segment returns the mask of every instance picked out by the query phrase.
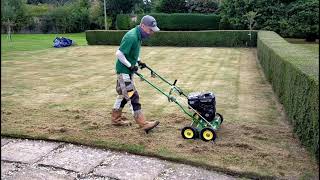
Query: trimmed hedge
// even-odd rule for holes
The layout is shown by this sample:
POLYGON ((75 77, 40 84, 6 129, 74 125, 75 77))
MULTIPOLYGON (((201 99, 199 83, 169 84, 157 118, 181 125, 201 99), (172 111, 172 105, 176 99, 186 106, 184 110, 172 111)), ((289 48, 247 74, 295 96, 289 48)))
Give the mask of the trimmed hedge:
MULTIPOLYGON (((215 14, 211 15, 184 13, 175 13, 171 14, 159 13, 152 13, 148 15, 150 15, 154 17, 157 21, 158 27, 162 30, 166 30, 170 31, 179 30, 179 31, 184 30, 188 31, 191 30, 219 30, 220 16, 215 14)), ((121 15, 117 15, 117 19, 116 24, 118 29, 121 30, 126 30, 130 29, 136 25, 140 24, 141 18, 146 14, 141 14, 137 15, 137 20, 135 23, 131 21, 130 16, 131 15, 123 14, 119 14, 121 15)))
POLYGON ((294 131, 300 139, 302 144, 306 146, 308 150, 315 154, 317 160, 319 163, 319 55, 309 52, 294 44, 291 44, 286 41, 277 34, 269 31, 259 31, 257 43, 258 57, 267 79, 270 81, 276 94, 278 95, 280 101, 283 105, 290 121, 293 125, 294 131))
POLYGON ((88 30, 84 33, 86 34, 86 38, 88 45, 119 45, 123 36, 124 36, 127 31, 121 30, 88 30))
MULTIPOLYGON (((249 35, 249 31, 246 30, 242 31, 229 31, 227 30, 221 31, 161 31, 154 34, 151 38, 146 41, 143 41, 142 45, 151 46, 171 46, 194 47, 246 47, 256 47, 257 32, 252 30, 251 41, 249 35)), ((119 45, 123 36, 127 31, 123 30, 114 31, 110 30, 107 31, 103 30, 87 30, 86 33, 86 38, 89 45, 119 45)))

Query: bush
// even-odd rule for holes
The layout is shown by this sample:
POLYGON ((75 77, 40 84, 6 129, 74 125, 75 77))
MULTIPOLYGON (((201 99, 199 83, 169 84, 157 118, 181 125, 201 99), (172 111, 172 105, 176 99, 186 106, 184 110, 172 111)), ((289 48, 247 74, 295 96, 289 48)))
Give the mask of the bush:
POLYGON ((117 14, 116 21, 116 25, 117 29, 122 30, 128 30, 134 27, 138 24, 137 22, 133 22, 131 19, 130 15, 126 14, 119 14, 118 16, 117 14))
POLYGON ((216 0, 188 0, 186 4, 186 6, 188 10, 189 13, 214 13, 218 10, 219 2, 216 0))
MULTIPOLYGON (((219 28, 220 16, 216 15, 190 14, 178 14, 180 13, 172 14, 156 13, 152 13, 148 15, 150 15, 154 17, 157 21, 158 27, 162 30, 176 30, 180 31, 199 30, 218 30, 219 28)), ((136 16, 138 17, 136 22, 132 22, 129 15, 118 15, 117 21, 117 25, 119 29, 124 30, 125 28, 129 29, 139 24, 141 19, 144 15, 145 14, 140 14, 136 16)))
MULTIPOLYGON (((94 3, 93 1, 89 9, 89 17, 90 25, 89 29, 93 30, 96 29, 105 29, 105 21, 104 14, 103 9, 104 11, 103 5, 101 1, 95 1, 94 3)), ((108 16, 107 19, 107 26, 108 30, 109 28, 112 24, 112 20, 111 17, 108 16)))
POLYGON ((37 16, 38 17, 46 14, 50 11, 49 10, 53 9, 53 6, 51 5, 45 4, 33 5, 27 4, 26 7, 27 13, 28 15, 33 17, 37 16))
POLYGON ((318 38, 319 34, 319 0, 285 0, 281 1, 277 0, 261 0, 257 1, 239 0, 223 0, 220 9, 221 23, 220 28, 237 29, 248 29, 247 23, 245 21, 245 14, 251 11, 257 12, 259 14, 256 18, 256 25, 254 29, 274 31, 285 37, 289 37, 304 38, 310 37, 311 39, 318 38))
POLYGON ((289 36, 304 38, 309 41, 315 41, 317 37, 318 39, 319 33, 319 1, 317 0, 311 0, 303 1, 299 0, 291 5, 289 10, 288 12, 289 20, 288 22, 289 36))
POLYGON ((156 8, 157 12, 172 13, 184 13, 188 12, 186 5, 186 1, 184 0, 160 0, 160 1, 157 7, 156 8))
MULTIPOLYGON (((240 47, 247 46, 252 47, 256 46, 256 31, 252 31, 252 37, 251 42, 248 35, 249 31, 187 31, 162 31, 158 32, 148 40, 143 42, 142 44, 148 46, 181 46, 188 47, 192 46, 207 47, 240 47)), ((127 31, 120 30, 120 31, 91 31, 86 31, 86 38, 89 45, 119 45, 121 40, 123 36, 127 31)))
POLYGON ((318 162, 319 160, 319 68, 319 56, 307 51, 296 45, 287 42, 277 34, 273 32, 260 31, 258 34, 258 43, 257 41, 258 56, 260 63, 268 80, 270 81, 275 92, 278 96, 280 101, 283 105, 290 121, 293 125, 294 131, 302 142, 302 144, 306 146, 308 150, 315 154, 318 162))
POLYGON ((70 3, 63 6, 58 7, 47 13, 43 18, 44 23, 41 29, 45 32, 50 32, 51 30, 55 30, 57 34, 58 33, 69 33, 82 32, 89 28, 90 24, 89 21, 89 8, 81 5, 81 1, 78 2, 70 3))
POLYGON ((87 30, 86 33, 86 38, 88 45, 119 45, 121 41, 122 38, 127 31, 120 30, 87 30))

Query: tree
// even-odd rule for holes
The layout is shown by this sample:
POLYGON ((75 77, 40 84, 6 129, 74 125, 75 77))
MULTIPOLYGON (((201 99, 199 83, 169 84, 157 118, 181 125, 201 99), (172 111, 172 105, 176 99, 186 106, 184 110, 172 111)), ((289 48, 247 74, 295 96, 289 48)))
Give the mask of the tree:
POLYGON ((288 11, 288 19, 289 17, 288 24, 289 34, 290 36, 297 35, 300 37, 304 38, 308 41, 315 41, 317 37, 318 39, 319 37, 319 1, 317 0, 298 0, 290 5, 290 7, 288 11))
MULTIPOLYGON (((117 14, 125 13, 124 14, 132 13, 132 12, 134 9, 136 4, 138 4, 143 0, 120 0, 122 1, 116 0, 106 0, 106 12, 107 16, 111 17, 112 21, 112 23, 110 27, 111 29, 115 29, 115 24, 117 14)), ((103 0, 99 0, 102 2, 103 4, 103 0)))
POLYGON ((26 3, 29 4, 37 4, 35 5, 40 4, 52 4, 56 5, 61 6, 70 1, 71 0, 27 0, 26 3))
POLYGON ((189 13, 213 13, 217 11, 219 6, 219 1, 217 0, 187 0, 186 6, 188 10, 189 13))
POLYGON ((147 13, 152 11, 153 4, 158 0, 142 0, 140 6, 143 10, 144 13, 147 13))
MULTIPOLYGON (((99 1, 96 1, 92 3, 90 8, 89 9, 89 15, 90 25, 90 29, 100 29, 105 28, 104 13, 104 7, 103 2, 99 1)), ((108 22, 107 20, 107 24, 109 24, 108 22)), ((107 28, 108 30, 108 27, 107 28)))
POLYGON ((243 16, 246 17, 246 21, 247 21, 250 32, 249 34, 250 40, 251 42, 251 32, 253 29, 253 28, 256 24, 255 18, 257 17, 257 12, 251 11, 250 11, 243 16))
POLYGON ((11 42, 11 35, 12 29, 14 26, 18 27, 18 28, 22 26, 22 25, 25 20, 25 9, 22 0, 1 0, 1 23, 7 27, 8 38, 9 38, 11 42))
POLYGON ((251 11, 258 12, 259 16, 255 18, 256 24, 256 29, 271 30, 276 32, 281 35, 284 30, 282 28, 285 24, 283 20, 288 18, 287 17, 286 13, 288 5, 294 0, 258 0, 260 1, 252 0, 223 0, 220 9, 221 18, 221 22, 227 23, 231 24, 232 29, 247 29, 246 23, 247 19, 245 15, 251 11))
POLYGON ((158 12, 169 13, 184 13, 188 12, 187 9, 186 5, 186 1, 184 0, 161 0, 156 8, 156 9, 158 12))

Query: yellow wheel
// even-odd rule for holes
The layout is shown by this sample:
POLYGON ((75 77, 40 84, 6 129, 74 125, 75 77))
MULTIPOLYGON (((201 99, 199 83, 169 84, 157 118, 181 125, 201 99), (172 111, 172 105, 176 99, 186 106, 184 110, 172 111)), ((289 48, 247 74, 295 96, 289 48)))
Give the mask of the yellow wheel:
POLYGON ((195 128, 191 127, 184 127, 181 132, 182 137, 185 139, 195 139, 197 136, 197 130, 195 128))
POLYGON ((214 141, 216 139, 216 135, 215 131, 211 128, 205 128, 201 130, 200 135, 201 139, 204 141, 214 141))

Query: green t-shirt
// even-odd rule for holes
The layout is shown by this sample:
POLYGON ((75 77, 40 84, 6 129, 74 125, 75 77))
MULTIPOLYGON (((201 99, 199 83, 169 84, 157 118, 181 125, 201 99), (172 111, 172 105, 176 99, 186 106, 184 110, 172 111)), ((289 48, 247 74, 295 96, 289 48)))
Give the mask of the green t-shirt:
MULTIPOLYGON (((128 61, 133 65, 135 65, 137 62, 139 56, 141 44, 141 35, 139 30, 138 28, 140 27, 137 26, 126 33, 122 39, 119 49, 125 56, 128 61)), ((119 59, 117 59, 116 66, 116 70, 117 74, 123 73, 128 74, 132 74, 128 67, 127 67, 122 63, 121 63, 119 59)))

